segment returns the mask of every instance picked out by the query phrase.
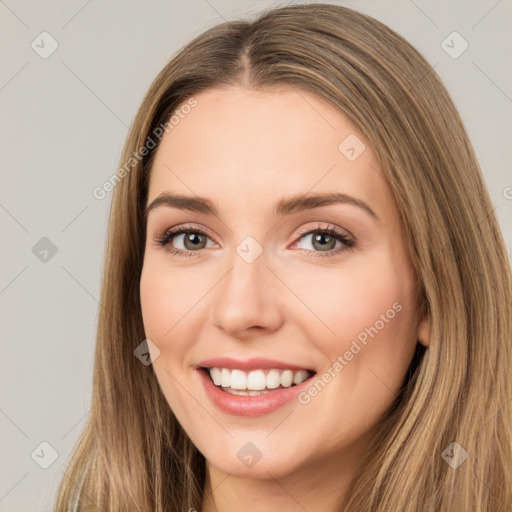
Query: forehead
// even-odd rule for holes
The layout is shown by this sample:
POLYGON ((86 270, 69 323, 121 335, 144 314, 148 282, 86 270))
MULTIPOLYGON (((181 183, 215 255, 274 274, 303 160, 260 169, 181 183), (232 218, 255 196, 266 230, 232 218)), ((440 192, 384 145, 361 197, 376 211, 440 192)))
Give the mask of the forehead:
POLYGON ((210 197, 221 205, 247 208, 248 201, 257 206, 271 208, 274 202, 286 195, 303 194, 310 192, 340 192, 355 195, 383 211, 389 198, 389 192, 372 149, 346 116, 326 100, 313 93, 289 87, 255 90, 237 87, 210 89, 194 97, 198 104, 179 117, 179 121, 162 138, 151 172, 148 202, 164 191, 210 197))

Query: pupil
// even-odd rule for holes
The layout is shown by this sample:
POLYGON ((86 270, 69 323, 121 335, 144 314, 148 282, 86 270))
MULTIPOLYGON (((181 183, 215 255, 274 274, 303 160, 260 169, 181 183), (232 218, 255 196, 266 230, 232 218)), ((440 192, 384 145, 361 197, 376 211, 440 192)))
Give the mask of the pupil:
POLYGON ((333 237, 331 235, 323 233, 320 233, 315 235, 314 240, 315 242, 319 242, 320 243, 320 247, 325 249, 328 244, 329 246, 329 239, 326 243, 324 238, 330 239, 331 242, 335 241, 333 237))
POLYGON ((192 245, 200 243, 200 237, 201 235, 194 233, 189 233, 187 237, 186 236, 186 241, 192 243, 192 245))

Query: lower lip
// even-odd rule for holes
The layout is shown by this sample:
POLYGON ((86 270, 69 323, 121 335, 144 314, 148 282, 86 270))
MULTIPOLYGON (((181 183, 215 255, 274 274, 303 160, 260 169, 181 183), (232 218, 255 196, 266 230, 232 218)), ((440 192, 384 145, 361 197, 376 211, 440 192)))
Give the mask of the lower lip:
POLYGON ((252 396, 234 395, 224 391, 217 387, 204 369, 197 369, 201 381, 207 394, 213 403, 221 410, 229 414, 244 416, 257 416, 270 413, 274 411, 295 399, 300 392, 310 384, 311 377, 300 384, 257 396, 252 396))

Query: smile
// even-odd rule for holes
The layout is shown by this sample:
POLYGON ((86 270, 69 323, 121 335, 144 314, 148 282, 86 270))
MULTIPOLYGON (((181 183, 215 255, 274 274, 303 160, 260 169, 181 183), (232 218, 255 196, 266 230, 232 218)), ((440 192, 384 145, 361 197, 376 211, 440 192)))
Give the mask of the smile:
POLYGON ((280 389, 288 388, 300 384, 313 375, 313 372, 304 369, 296 371, 288 369, 279 369, 275 368, 267 369, 258 369, 250 371, 246 371, 239 369, 234 369, 214 367, 212 368, 205 368, 208 372, 211 379, 215 385, 224 391, 234 395, 257 396, 271 392, 280 389))
POLYGON ((227 357, 220 357, 201 361, 196 367, 196 374, 207 397, 215 407, 230 415, 250 417, 268 414, 297 401, 297 396, 309 386, 312 378, 317 372, 299 365, 286 363, 281 361, 258 358, 247 360, 237 360, 227 357))

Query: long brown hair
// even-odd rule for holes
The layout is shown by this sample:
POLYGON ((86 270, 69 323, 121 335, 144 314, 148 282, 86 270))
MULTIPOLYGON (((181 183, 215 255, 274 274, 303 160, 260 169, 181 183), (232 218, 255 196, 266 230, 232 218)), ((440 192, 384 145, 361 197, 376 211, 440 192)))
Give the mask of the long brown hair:
POLYGON ((226 22, 205 31, 180 50, 154 80, 138 111, 125 144, 121 165, 138 155, 129 168, 117 174, 111 209, 98 323, 93 383, 93 407, 60 486, 55 511, 83 510, 163 512, 201 509, 206 463, 175 418, 160 389, 151 365, 143 365, 133 352, 145 338, 138 290, 146 241, 143 214, 152 159, 159 144, 141 157, 139 151, 183 104, 207 88, 240 85, 261 89, 284 85, 317 93, 343 112, 370 142, 392 189, 403 222, 407 244, 419 283, 417 292, 422 314, 429 316, 431 324, 430 346, 412 361, 409 378, 384 419, 363 468, 339 510, 378 512, 433 511, 495 512, 512 509, 512 287, 510 267, 504 243, 474 151, 452 100, 431 66, 406 40, 376 20, 346 7, 324 4, 304 4, 263 11, 255 20, 226 22), (467 452, 469 458, 456 469, 445 461, 446 449, 455 441, 467 452))

